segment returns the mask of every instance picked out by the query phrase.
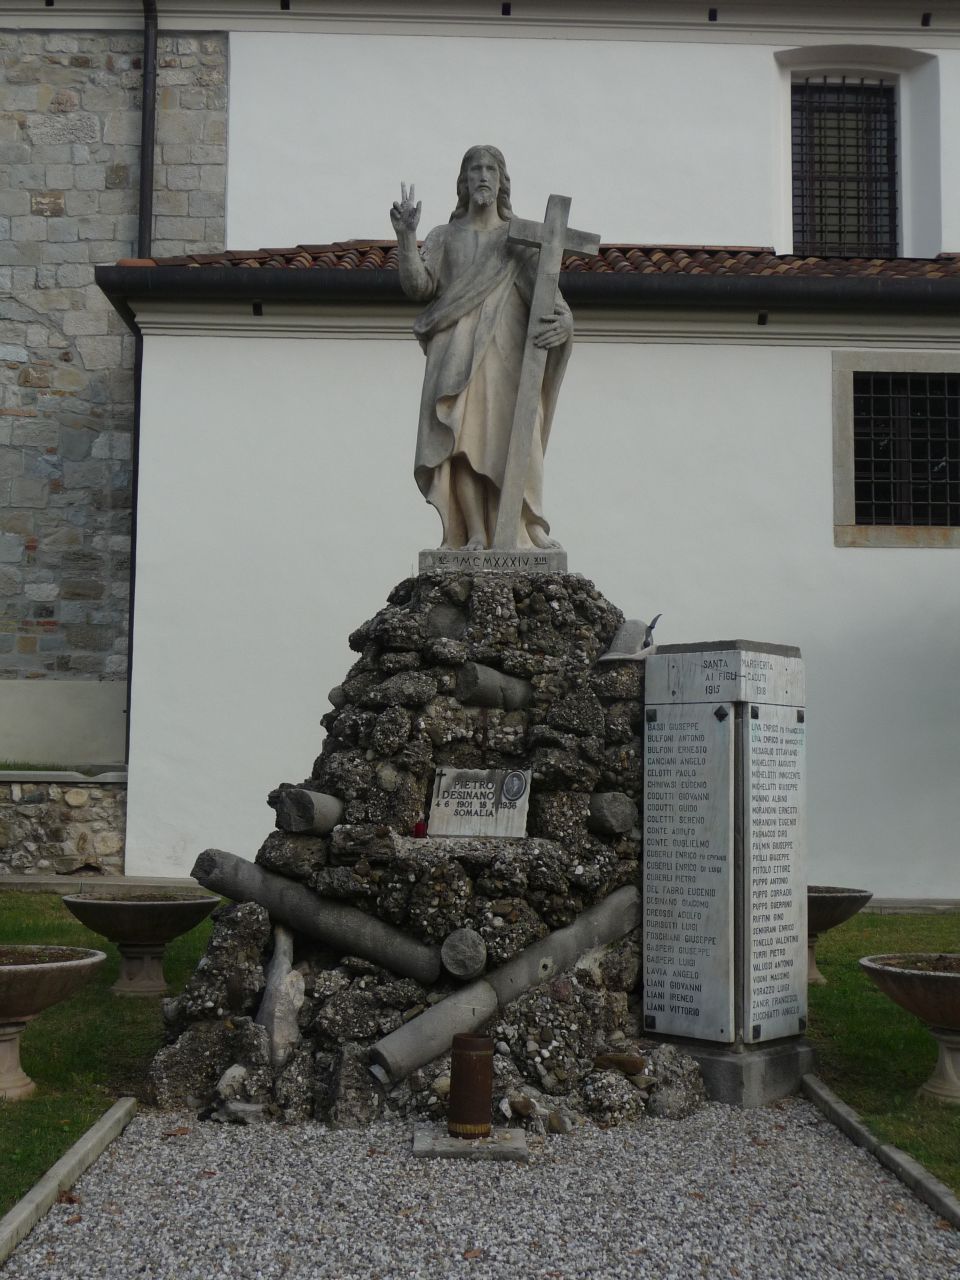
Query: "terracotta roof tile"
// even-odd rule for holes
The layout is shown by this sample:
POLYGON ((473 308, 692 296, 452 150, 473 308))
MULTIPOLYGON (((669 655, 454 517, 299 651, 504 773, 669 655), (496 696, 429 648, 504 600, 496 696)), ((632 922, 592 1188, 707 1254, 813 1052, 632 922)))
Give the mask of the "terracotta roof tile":
MULTIPOLYGON (((597 255, 567 254, 563 270, 574 273, 656 274, 782 276, 921 278, 960 278, 960 253, 944 253, 933 259, 906 258, 886 259, 801 257, 775 254, 770 247, 747 247, 605 244, 597 255)), ((236 250, 157 259, 121 259, 118 266, 141 267, 263 268, 296 270, 389 271, 397 270, 397 250, 395 241, 359 240, 318 245, 314 244, 252 250, 236 250)))

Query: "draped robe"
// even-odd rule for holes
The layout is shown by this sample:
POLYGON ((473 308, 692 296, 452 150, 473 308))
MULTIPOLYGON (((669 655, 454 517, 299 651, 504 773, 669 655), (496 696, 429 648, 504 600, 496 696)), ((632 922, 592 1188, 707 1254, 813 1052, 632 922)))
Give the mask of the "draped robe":
MULTIPOLYGON (((500 492, 503 485, 537 261, 536 252, 507 242, 507 225, 480 232, 457 219, 430 232, 421 250, 428 285, 406 290, 418 301, 433 300, 415 321, 414 330, 426 355, 415 462, 415 478, 422 494, 441 514, 444 546, 462 547, 467 539, 466 524, 451 481, 452 461, 460 458, 487 481, 485 520, 488 546, 492 541, 500 492)), ((549 532, 542 501, 543 458, 571 342, 549 349, 525 488, 519 546, 531 546, 529 527, 534 524, 549 532)), ((568 310, 558 295, 558 308, 568 310)))

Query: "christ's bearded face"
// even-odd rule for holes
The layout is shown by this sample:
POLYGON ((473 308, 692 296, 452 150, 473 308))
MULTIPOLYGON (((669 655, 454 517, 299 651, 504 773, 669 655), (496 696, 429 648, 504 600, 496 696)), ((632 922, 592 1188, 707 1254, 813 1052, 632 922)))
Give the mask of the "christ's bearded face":
POLYGON ((466 173, 467 188, 470 200, 474 206, 483 208, 496 203, 500 188, 500 170, 495 158, 487 152, 481 151, 476 153, 469 163, 466 173))

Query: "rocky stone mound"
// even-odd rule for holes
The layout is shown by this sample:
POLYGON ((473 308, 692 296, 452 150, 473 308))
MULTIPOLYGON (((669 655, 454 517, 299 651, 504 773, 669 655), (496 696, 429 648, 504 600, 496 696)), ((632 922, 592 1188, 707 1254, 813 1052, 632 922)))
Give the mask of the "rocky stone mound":
MULTIPOLYGON (((429 942, 466 923, 483 934, 493 959, 502 961, 637 876, 639 849, 638 808, 642 795, 642 662, 598 663, 624 618, 586 579, 577 575, 434 574, 407 579, 392 591, 387 607, 351 634, 350 645, 362 655, 330 697, 334 707, 322 720, 328 736, 303 789, 326 793, 342 802, 342 823, 326 835, 280 828, 269 836, 256 857, 262 867, 305 882, 324 897, 346 901, 429 942), (426 815, 436 770, 443 766, 532 770, 527 842, 405 840, 426 815)), ((269 798, 278 810, 278 825, 297 826, 284 815, 283 785, 269 798)))
MULTIPOLYGON (((208 949, 182 995, 165 1003, 164 1015, 171 1041, 154 1059, 150 1075, 156 1103, 163 1108, 191 1107, 210 1117, 242 1123, 271 1116, 291 1122, 317 1115, 335 1127, 361 1127, 385 1114, 445 1116, 450 1083, 450 1056, 444 1055, 391 1087, 379 1084, 368 1069, 369 1047, 455 990, 450 980, 429 989, 364 959, 325 955, 307 940, 294 937, 281 1011, 268 996, 268 974, 285 934, 256 903, 219 908, 208 949)), ((629 1001, 640 961, 636 937, 585 956, 574 968, 523 994, 487 1029, 495 1041, 494 1104, 500 1120, 554 1133, 567 1132, 588 1118, 607 1126, 645 1113, 679 1119, 702 1105, 705 1095, 697 1065, 671 1047, 644 1045, 629 1001)))
MULTIPOLYGON (((624 618, 587 580, 575 575, 435 574, 405 580, 391 593, 387 606, 349 638, 360 658, 330 697, 333 708, 323 719, 327 735, 309 778, 270 793, 278 824, 256 856, 259 867, 345 908, 356 909, 435 949, 463 928, 483 941, 488 971, 495 970, 638 878, 643 663, 600 661, 624 618), (530 804, 526 839, 421 838, 437 768, 531 770, 530 804)), ((191 1106, 223 1119, 323 1117, 334 1125, 363 1125, 388 1110, 443 1115, 449 1086, 449 1057, 440 1057, 396 1080, 377 1081, 369 1068, 371 1047, 463 988, 449 971, 427 985, 380 962, 342 954, 276 920, 256 901, 219 910, 209 946, 183 994, 164 1009, 170 1042, 154 1061, 150 1077, 160 1106, 191 1106)), ((696 1064, 663 1048, 642 1047, 630 999, 639 968, 638 930, 582 956, 575 965, 520 993, 489 1022, 495 1041, 495 1101, 504 1120, 563 1133, 588 1115, 604 1125, 660 1107, 662 1114, 684 1115, 704 1098, 696 1064)))

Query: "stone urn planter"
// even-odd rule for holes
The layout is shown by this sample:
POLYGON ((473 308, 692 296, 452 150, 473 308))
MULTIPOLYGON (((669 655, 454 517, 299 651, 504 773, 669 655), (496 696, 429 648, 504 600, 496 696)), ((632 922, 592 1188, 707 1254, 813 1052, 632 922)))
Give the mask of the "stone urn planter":
POLYGON ((815 948, 818 935, 844 922, 862 909, 872 898, 872 893, 863 890, 828 886, 809 885, 807 890, 808 900, 808 984, 826 985, 827 980, 818 969, 815 956, 815 948))
POLYGON ((0 944, 0 1099, 15 1100, 25 1098, 34 1092, 36 1085, 23 1071, 20 1062, 20 1038, 27 1022, 38 1016, 45 1009, 73 995, 106 959, 105 953, 97 950, 70 947, 20 944, 0 944))
POLYGON ((960 953, 908 953, 860 958, 859 964, 868 977, 883 994, 926 1024, 939 1045, 939 1058, 933 1074, 920 1088, 919 1093, 960 1106, 960 953))
POLYGON ((193 928, 209 915, 219 902, 218 897, 181 890, 152 890, 140 892, 119 889, 114 892, 99 890, 63 898, 64 905, 84 925, 117 945, 121 957, 120 974, 111 990, 117 995, 152 996, 165 994, 168 990, 163 971, 163 958, 166 946, 171 940, 193 928))

